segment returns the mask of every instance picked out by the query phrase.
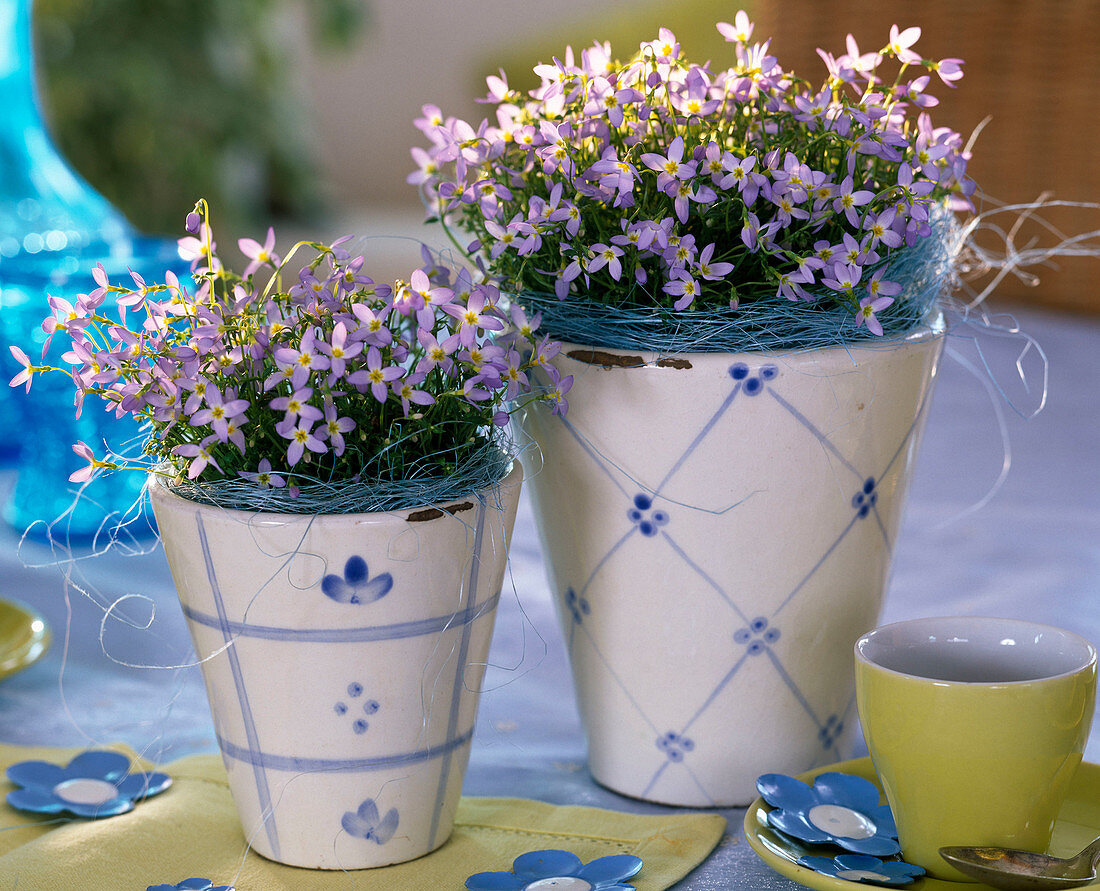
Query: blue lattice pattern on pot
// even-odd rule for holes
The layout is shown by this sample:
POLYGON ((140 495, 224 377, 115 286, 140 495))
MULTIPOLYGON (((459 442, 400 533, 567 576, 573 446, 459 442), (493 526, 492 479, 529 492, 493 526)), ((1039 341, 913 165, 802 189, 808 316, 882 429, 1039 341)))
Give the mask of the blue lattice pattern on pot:
POLYGON ((654 729, 668 725, 664 716, 648 712, 643 689, 633 689, 630 678, 614 670, 590 629, 589 618, 598 619, 599 606, 588 592, 603 570, 618 558, 627 559, 638 542, 661 543, 688 574, 698 576, 733 618, 730 664, 720 679, 694 707, 679 726, 657 733, 657 748, 665 754, 640 797, 648 797, 668 769, 686 770, 705 795, 705 784, 692 772, 691 755, 706 740, 699 740, 697 732, 700 720, 747 665, 761 660, 777 674, 814 729, 824 758, 834 757, 852 703, 840 712, 818 713, 785 667, 777 645, 783 637, 782 613, 816 575, 862 519, 875 521, 888 552, 893 548, 880 512, 878 485, 895 470, 925 413, 927 393, 888 462, 882 467, 860 468, 839 450, 829 435, 784 397, 781 372, 775 363, 736 362, 727 369, 732 389, 653 489, 638 492, 636 481, 609 462, 575 427, 568 416, 558 419, 583 451, 611 479, 623 498, 624 527, 621 537, 595 562, 583 583, 571 585, 563 594, 569 651, 579 646, 587 646, 638 715, 641 723, 654 729), (818 554, 809 558, 805 570, 769 615, 748 615, 737 595, 711 576, 676 536, 675 509, 683 506, 666 496, 670 486, 705 441, 720 434, 722 422, 734 416, 743 400, 770 399, 776 410, 802 429, 808 438, 853 479, 847 522, 818 554))

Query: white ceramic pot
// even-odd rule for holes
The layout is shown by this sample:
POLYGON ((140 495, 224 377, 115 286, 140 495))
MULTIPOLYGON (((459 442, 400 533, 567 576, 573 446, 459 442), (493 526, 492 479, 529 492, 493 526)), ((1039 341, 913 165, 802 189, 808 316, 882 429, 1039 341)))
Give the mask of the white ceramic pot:
POLYGON ((768 354, 678 354, 672 358, 567 345, 555 362, 562 374, 575 376, 564 420, 537 406, 522 418, 523 429, 541 448, 543 466, 528 475, 587 735, 590 770, 597 781, 628 796, 686 806, 743 805, 755 798, 755 778, 766 772, 793 773, 839 759, 854 718, 853 641, 877 623, 901 509, 943 341, 942 320, 899 343, 768 354))
POLYGON ((440 508, 383 513, 318 516, 247 513, 199 505, 172 494, 160 481, 150 485, 151 496, 168 560, 202 668, 231 791, 249 843, 265 857, 296 866, 331 869, 375 867, 416 858, 442 845, 450 833, 468 759, 478 700, 522 479, 519 462, 498 486, 440 508))

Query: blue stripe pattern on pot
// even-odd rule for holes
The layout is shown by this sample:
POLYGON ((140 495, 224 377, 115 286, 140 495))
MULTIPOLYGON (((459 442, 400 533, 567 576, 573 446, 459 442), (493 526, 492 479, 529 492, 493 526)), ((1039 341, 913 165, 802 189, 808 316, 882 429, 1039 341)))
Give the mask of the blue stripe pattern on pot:
MULTIPOLYGON (((230 621, 225 611, 202 517, 196 512, 196 525, 218 616, 212 616, 185 605, 183 611, 190 620, 221 630, 236 687, 248 744, 246 748, 216 734, 222 755, 253 766, 267 837, 275 856, 279 857, 280 846, 266 771, 273 770, 293 773, 334 771, 366 772, 416 764, 440 759, 440 773, 429 835, 429 846, 435 848, 454 752, 469 744, 475 728, 458 733, 460 703, 470 645, 471 623, 493 610, 499 600, 499 592, 480 604, 472 602, 477 594, 481 560, 473 556, 463 594, 464 608, 451 614, 425 620, 343 629, 305 629, 283 628, 230 621), (232 644, 238 636, 290 642, 331 643, 375 642, 433 634, 456 628, 462 629, 455 665, 454 686, 445 741, 439 745, 396 754, 360 759, 330 759, 276 755, 262 750, 242 676, 238 651, 232 644)), ((486 498, 479 493, 472 554, 480 555, 486 530, 487 511, 486 498)), ((326 575, 322 584, 323 593, 330 598, 331 575, 326 575)), ((394 581, 387 572, 385 589, 379 597, 390 591, 394 581)), ((352 598, 331 598, 357 605, 361 602, 352 598)), ((379 598, 373 597, 362 601, 368 604, 379 598)))
POLYGON ((499 600, 499 592, 481 603, 472 605, 460 611, 434 618, 386 625, 324 629, 305 629, 283 628, 219 619, 187 606, 183 606, 183 612, 188 619, 213 628, 218 628, 234 637, 252 637, 273 640, 324 643, 344 643, 394 640, 437 633, 446 629, 466 625, 495 609, 499 600))
MULTIPOLYGON (((465 679, 465 672, 470 644, 471 625, 467 623, 463 629, 457 660, 447 733, 447 738, 452 739, 456 733, 459 715, 460 697, 465 679)), ((472 602, 476 596, 480 566, 479 558, 485 533, 486 515, 486 501, 484 495, 479 494, 473 550, 474 557, 471 561, 470 571, 465 593, 466 602, 472 602)), ((445 800, 451 767, 451 757, 443 758, 437 795, 437 804, 434 811, 429 832, 429 846, 435 847, 443 801, 445 800)))
POLYGON ((522 469, 516 461, 502 482, 453 504, 366 514, 284 515, 207 507, 181 498, 159 479, 151 482, 150 491, 167 556, 207 686, 215 731, 246 842, 262 855, 295 866, 346 870, 385 865, 415 858, 444 843, 451 832, 476 721, 477 704, 506 567, 506 550, 518 503, 522 469))
POLYGON ((338 771, 353 772, 367 772, 420 763, 447 756, 470 742, 474 731, 472 727, 467 731, 436 746, 409 752, 364 759, 328 759, 282 756, 238 746, 218 734, 217 738, 219 747, 225 756, 260 768, 290 772, 338 771))
MULTIPOLYGON (((228 620, 221 591, 214 568, 202 513, 196 510, 195 521, 207 574, 226 644, 226 651, 237 693, 249 748, 257 752, 260 748, 255 723, 244 682, 237 650, 233 645, 233 636, 228 630, 228 620)), ((271 800, 270 789, 264 766, 254 763, 254 771, 261 809, 264 815, 264 826, 269 844, 277 859, 280 855, 280 847, 271 800)))

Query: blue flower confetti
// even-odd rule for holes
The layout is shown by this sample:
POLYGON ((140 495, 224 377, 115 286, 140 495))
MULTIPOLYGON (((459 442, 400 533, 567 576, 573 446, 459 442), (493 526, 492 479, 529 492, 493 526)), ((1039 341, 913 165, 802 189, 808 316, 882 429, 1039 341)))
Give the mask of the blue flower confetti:
POLYGON ((641 859, 632 855, 622 854, 602 857, 585 864, 574 854, 559 850, 543 850, 522 854, 513 862, 512 871, 481 872, 466 878, 465 887, 471 891, 574 891, 634 891, 634 886, 623 882, 639 872, 643 864, 641 859))
POLYGON ((202 878, 188 878, 176 884, 159 884, 147 886, 146 891, 235 891, 235 887, 227 885, 214 885, 210 880, 202 878))
POLYGON ((47 814, 67 813, 84 818, 103 818, 125 813, 133 809, 136 801, 158 794, 171 786, 171 778, 163 773, 138 771, 130 774, 131 762, 128 757, 112 751, 92 750, 78 755, 65 767, 43 761, 24 761, 11 765, 7 770, 7 779, 20 787, 7 795, 7 803, 18 810, 47 814))
POLYGON ((768 823, 774 828, 803 842, 833 844, 854 853, 877 857, 890 856, 900 852, 895 821, 888 806, 879 804, 880 793, 873 783, 861 777, 835 772, 819 774, 812 787, 795 778, 779 774, 766 774, 757 779, 757 788, 765 802, 775 808, 767 814, 768 823))
POLYGON ((884 861, 872 856, 853 854, 845 854, 833 858, 818 856, 804 856, 797 861, 799 865, 812 869, 823 875, 859 883, 889 886, 902 886, 910 884, 916 879, 924 875, 925 871, 922 867, 899 860, 884 861))

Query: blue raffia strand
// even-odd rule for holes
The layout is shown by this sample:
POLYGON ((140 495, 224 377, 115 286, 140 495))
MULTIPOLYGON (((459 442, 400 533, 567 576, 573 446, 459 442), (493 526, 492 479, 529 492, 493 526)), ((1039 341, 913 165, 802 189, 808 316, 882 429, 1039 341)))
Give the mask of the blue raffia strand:
MULTIPOLYGON (((942 208, 929 217, 932 232, 912 246, 896 251, 887 263, 887 277, 903 286, 889 312, 879 319, 884 329, 881 338, 853 324, 851 307, 791 301, 769 289, 762 293, 741 293, 738 308, 678 311, 638 303, 614 305, 572 297, 561 301, 552 293, 523 292, 514 298, 530 313, 542 312, 541 331, 558 340, 602 348, 649 351, 667 354, 694 352, 747 352, 809 349, 856 344, 863 346, 889 346, 910 334, 925 321, 940 296, 954 289, 956 278, 955 261, 963 246, 962 230, 954 215, 942 208)), ((639 293, 639 298, 652 301, 652 296, 639 293)), ((865 276, 875 271, 868 266, 865 276)))
POLYGON ((446 504, 495 487, 506 475, 516 454, 516 448, 503 433, 493 432, 482 441, 462 448, 460 458, 457 447, 449 452, 418 456, 409 454, 410 445, 397 441, 388 448, 402 451, 404 460, 394 467, 385 467, 386 454, 376 455, 356 479, 322 480, 294 473, 279 472, 287 481, 287 487, 266 489, 244 479, 224 478, 202 482, 174 477, 168 485, 174 493, 188 500, 221 508, 251 512, 319 515, 398 511, 446 504), (449 475, 440 475, 438 458, 454 454, 449 475), (292 495, 291 486, 297 487, 297 493, 292 495))

